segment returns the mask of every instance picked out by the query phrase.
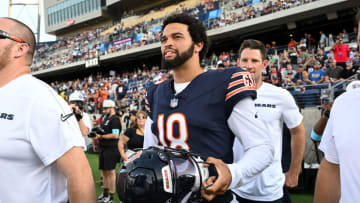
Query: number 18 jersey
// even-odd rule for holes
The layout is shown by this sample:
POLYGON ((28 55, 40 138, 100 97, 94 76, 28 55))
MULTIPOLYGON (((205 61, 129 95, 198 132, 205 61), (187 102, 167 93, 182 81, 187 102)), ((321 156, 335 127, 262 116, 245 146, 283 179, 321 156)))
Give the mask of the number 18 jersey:
POLYGON ((227 121, 235 105, 241 100, 246 97, 256 98, 256 89, 254 81, 251 75, 247 72, 239 68, 228 69, 204 72, 191 81, 189 85, 182 91, 178 94, 174 96, 173 79, 168 80, 161 83, 148 90, 146 104, 146 109, 152 121, 151 130, 156 137, 160 145, 176 148, 183 148, 199 154, 206 158, 210 156, 221 159, 226 163, 232 163, 233 159, 232 148, 234 139, 234 135, 228 127, 227 121))

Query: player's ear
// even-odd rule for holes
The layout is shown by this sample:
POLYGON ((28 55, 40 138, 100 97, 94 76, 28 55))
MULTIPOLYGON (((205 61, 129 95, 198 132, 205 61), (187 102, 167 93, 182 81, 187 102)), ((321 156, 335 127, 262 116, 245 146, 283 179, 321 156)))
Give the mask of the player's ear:
POLYGON ((198 53, 203 49, 204 43, 202 42, 196 42, 198 43, 194 43, 194 51, 198 53))
POLYGON ((270 61, 266 59, 264 60, 263 61, 263 69, 264 69, 268 66, 269 62, 270 61))
POLYGON ((28 45, 24 43, 17 43, 15 49, 16 53, 15 51, 15 57, 18 58, 23 56, 27 54, 25 53, 27 53, 29 49, 29 45, 28 45))

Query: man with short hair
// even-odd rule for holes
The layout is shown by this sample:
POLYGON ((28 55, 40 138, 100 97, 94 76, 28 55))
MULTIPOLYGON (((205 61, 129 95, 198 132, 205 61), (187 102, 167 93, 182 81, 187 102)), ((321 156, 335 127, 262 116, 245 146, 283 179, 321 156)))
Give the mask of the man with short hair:
POLYGON ((311 81, 309 79, 309 75, 307 71, 306 72, 304 65, 299 63, 297 72, 292 80, 296 85, 305 85, 311 83, 311 81))
POLYGON ((343 70, 344 69, 340 66, 337 66, 337 61, 335 59, 331 58, 327 61, 329 62, 329 67, 325 72, 325 82, 329 82, 328 83, 332 82, 336 82, 343 79, 342 77, 341 79, 341 74, 343 70))
POLYGON ((292 66, 290 63, 286 65, 286 69, 283 71, 282 75, 283 85, 284 87, 291 86, 295 85, 295 84, 292 80, 296 73, 295 69, 294 71, 292 66))
MULTIPOLYGON (((259 118, 268 125, 268 132, 275 147, 275 157, 270 166, 263 171, 251 181, 233 190, 237 195, 237 200, 241 203, 266 202, 280 203, 283 202, 283 186, 290 187, 296 187, 298 184, 298 178, 301 171, 301 167, 305 145, 305 130, 302 122, 303 118, 291 94, 286 90, 268 83, 264 83, 261 76, 262 70, 267 67, 268 62, 265 58, 265 48, 262 42, 252 39, 243 41, 239 50, 240 60, 240 66, 247 69, 250 73, 254 74, 258 96, 255 102, 255 107, 259 118), (290 130, 291 136, 291 162, 289 170, 284 175, 282 171, 281 160, 283 123, 285 123, 290 130)), ((235 162, 242 159, 241 158, 246 151, 238 140, 235 140, 233 149, 235 162)))
POLYGON ((341 75, 341 79, 342 78, 346 79, 352 76, 357 73, 358 69, 358 67, 357 66, 353 66, 353 62, 352 58, 348 58, 346 62, 346 66, 343 70, 341 75))
POLYGON ((73 203, 87 202, 96 203, 95 188, 91 169, 84 153, 84 144, 78 124, 67 103, 48 85, 29 74, 36 45, 35 37, 31 29, 21 22, 11 18, 0 18, 0 89, 1 95, 7 95, 0 100, 0 141, 2 145, 0 149, 0 202, 13 203, 33 202, 40 203, 64 203, 69 201, 73 203))
POLYGON ((103 100, 103 114, 106 116, 100 126, 99 130, 97 131, 96 138, 99 139, 99 168, 101 171, 103 178, 103 193, 98 197, 98 201, 105 203, 114 203, 115 184, 116 178, 115 171, 116 165, 120 160, 121 157, 117 145, 118 141, 121 130, 121 123, 119 117, 117 116, 115 107, 116 107, 114 100, 103 100))
POLYGON ((148 92, 146 109, 149 115, 146 122, 145 128, 144 147, 159 145, 175 148, 182 148, 198 154, 206 158, 208 163, 214 164, 217 171, 218 177, 212 176, 203 182, 202 197, 209 201, 223 203, 236 201, 233 195, 229 189, 235 188, 248 182, 263 170, 272 162, 273 152, 273 147, 267 134, 265 125, 257 118, 253 100, 256 94, 254 82, 250 74, 239 68, 231 68, 205 72, 199 63, 207 53, 208 43, 205 26, 198 20, 186 14, 177 14, 169 17, 164 21, 162 28, 161 42, 162 62, 164 68, 173 70, 173 78, 165 81, 157 85, 148 92), (234 165, 232 147, 234 139, 240 139, 243 147, 246 151, 242 159, 234 165))
POLYGON ((338 66, 340 66, 345 69, 346 65, 345 63, 349 55, 350 50, 348 45, 346 44, 344 44, 343 39, 339 37, 337 37, 335 43, 332 48, 331 51, 332 51, 334 55, 334 59, 336 60, 338 66))
POLYGON ((119 107, 120 105, 121 107, 120 102, 122 99, 123 98, 124 98, 127 93, 128 88, 127 87, 125 84, 125 82, 121 80, 119 83, 118 88, 117 86, 115 93, 116 91, 116 98, 117 104, 119 107))
POLYGON ((309 73, 309 79, 313 85, 319 84, 324 82, 325 80, 325 73, 321 68, 321 63, 319 61, 315 61, 314 64, 314 70, 309 73))

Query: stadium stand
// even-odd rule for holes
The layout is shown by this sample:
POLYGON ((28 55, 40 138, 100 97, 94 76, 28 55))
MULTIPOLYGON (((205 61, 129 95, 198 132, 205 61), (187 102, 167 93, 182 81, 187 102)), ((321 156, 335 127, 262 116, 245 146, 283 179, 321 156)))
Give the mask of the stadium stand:
POLYGON ((218 1, 188 0, 183 2, 165 7, 153 12, 140 16, 129 16, 114 25, 110 25, 74 35, 59 39, 55 42, 43 44, 39 43, 32 68, 33 72, 63 65, 79 61, 83 61, 90 57, 105 55, 115 52, 123 51, 127 49, 134 48, 154 43, 159 41, 159 31, 161 28, 159 23, 168 15, 178 12, 185 12, 195 16, 204 22, 209 30, 237 23, 257 17, 274 13, 298 6, 301 6, 314 1, 302 1, 298 0, 280 1, 263 0, 237 1, 226 1, 222 0, 218 1))

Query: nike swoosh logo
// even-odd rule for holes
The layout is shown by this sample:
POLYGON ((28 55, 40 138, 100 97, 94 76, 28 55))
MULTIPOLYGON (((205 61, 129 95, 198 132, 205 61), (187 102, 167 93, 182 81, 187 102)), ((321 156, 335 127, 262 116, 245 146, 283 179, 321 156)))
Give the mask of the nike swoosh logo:
POLYGON ((64 115, 62 113, 60 119, 62 119, 60 120, 64 122, 65 121, 73 115, 74 115, 74 113, 71 113, 64 115))

